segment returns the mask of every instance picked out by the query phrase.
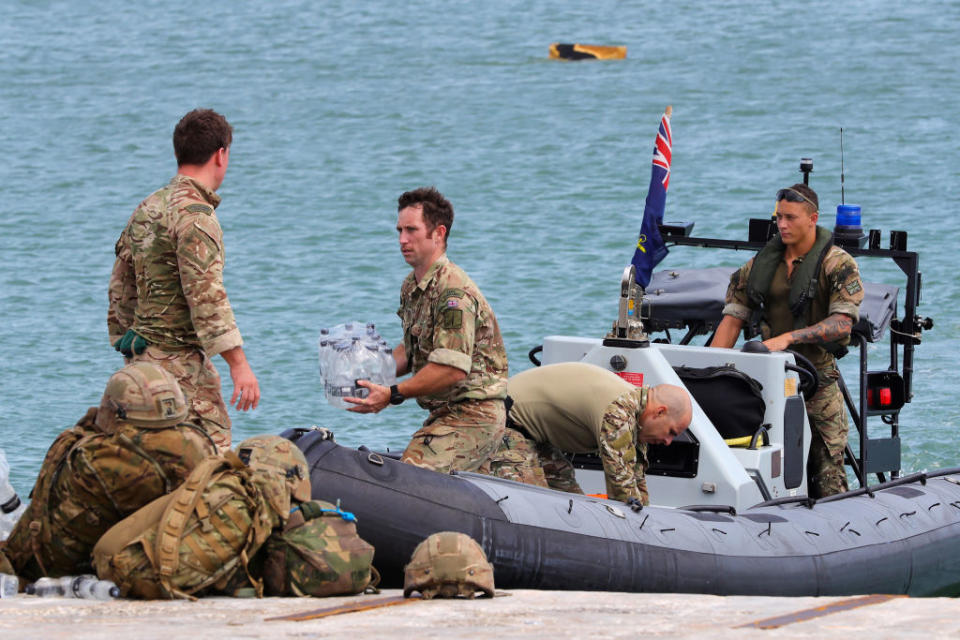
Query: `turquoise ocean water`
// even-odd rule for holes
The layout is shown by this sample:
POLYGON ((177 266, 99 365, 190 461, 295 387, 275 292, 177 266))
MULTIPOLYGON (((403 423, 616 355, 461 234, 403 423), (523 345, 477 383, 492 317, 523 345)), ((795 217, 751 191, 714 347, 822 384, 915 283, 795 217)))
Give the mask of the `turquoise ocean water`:
MULTIPOLYGON (((220 214, 227 247, 226 284, 264 397, 258 411, 234 415, 234 439, 313 423, 333 428, 343 444, 402 447, 424 416, 413 402, 374 416, 353 416, 323 403, 318 384, 315 341, 320 328, 351 319, 374 322, 392 344, 400 338, 397 290, 408 269, 398 251, 394 229, 397 194, 419 185, 436 184, 456 206, 449 256, 473 276, 497 312, 514 374, 530 366, 525 353, 550 334, 603 335, 615 315, 620 273, 632 255, 649 177, 650 152, 660 113, 673 104, 674 156, 666 218, 696 220, 696 234, 740 239, 749 217, 769 214, 775 189, 797 181, 799 157, 812 156, 823 212, 840 202, 839 127, 844 127, 846 199, 863 206, 866 227, 910 231, 910 248, 922 251, 923 312, 937 321, 918 352, 915 401, 902 413, 905 470, 960 465, 956 388, 960 307, 956 257, 960 86, 954 64, 960 57, 960 5, 950 2, 624 2, 464 1, 358 2, 100 2, 93 13, 84 2, 7 0, 0 23, 0 231, 0 443, 12 461, 14 485, 25 495, 51 440, 97 402, 109 374, 123 363, 105 337, 106 292, 115 240, 135 205, 175 173, 170 135, 180 115, 199 105, 224 112, 236 129, 220 214), (628 45, 625 61, 566 63, 547 60, 548 44, 559 41, 628 45)), ((661 268, 738 264, 748 255, 675 248, 661 268)), ((861 263, 867 280, 897 282, 893 265, 861 263)), ((224 362, 217 359, 228 395, 232 389, 224 362)))

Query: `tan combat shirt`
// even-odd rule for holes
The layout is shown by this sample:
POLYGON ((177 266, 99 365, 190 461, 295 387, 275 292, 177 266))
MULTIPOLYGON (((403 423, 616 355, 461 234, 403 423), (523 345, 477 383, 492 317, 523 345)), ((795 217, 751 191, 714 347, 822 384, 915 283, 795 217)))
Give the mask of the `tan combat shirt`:
POLYGON ((154 345, 171 350, 200 347, 209 357, 243 344, 222 280, 224 260, 222 231, 214 211, 221 199, 216 193, 192 178, 178 174, 167 185, 144 200, 133 213, 115 248, 116 258, 109 287, 108 333, 112 344, 131 328, 154 345))
MULTIPOLYGON (((603 426, 605 415, 613 402, 626 393, 638 390, 635 386, 610 371, 594 365, 581 362, 569 362, 543 366, 522 372, 509 379, 508 395, 514 401, 508 417, 524 427, 532 438, 538 442, 548 442, 567 453, 585 453, 597 451, 600 443, 605 437, 603 426)), ((639 391, 633 441, 637 442, 639 419, 646 406, 647 388, 642 386, 639 391)))
MULTIPOLYGON (((859 306, 865 296, 856 261, 851 255, 839 247, 833 245, 826 255, 821 266, 816 297, 811 304, 808 326, 821 321, 832 314, 840 313, 849 316, 855 324, 859 318, 859 306)), ((786 276, 786 263, 781 261, 773 278, 767 297, 768 303, 762 311, 763 327, 763 338, 768 339, 795 329, 793 317, 789 309, 789 296, 792 279, 786 276)), ((747 294, 747 284, 754 260, 752 257, 746 264, 732 274, 726 296, 726 304, 722 312, 748 323, 753 310, 747 294)), ((821 372, 833 368, 834 356, 816 344, 794 344, 790 348, 807 357, 821 372)), ((797 267, 808 255, 795 260, 793 274, 797 274, 797 267)))
POLYGON ((464 271, 443 255, 429 269, 418 284, 412 271, 401 286, 401 302, 398 315, 402 321, 404 348, 414 374, 430 362, 458 368, 468 375, 452 387, 435 394, 416 398, 421 407, 432 411, 447 403, 473 399, 489 399, 504 398, 506 394, 508 367, 504 344, 495 315, 479 289, 464 271))

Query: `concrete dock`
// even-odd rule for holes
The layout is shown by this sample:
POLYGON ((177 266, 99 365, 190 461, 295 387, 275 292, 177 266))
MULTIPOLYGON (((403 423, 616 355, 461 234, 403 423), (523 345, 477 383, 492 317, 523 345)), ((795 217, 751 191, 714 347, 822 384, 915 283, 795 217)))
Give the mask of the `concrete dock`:
POLYGON ((960 600, 945 598, 920 599, 897 596, 868 596, 805 598, 537 591, 527 590, 500 591, 494 599, 402 601, 400 590, 384 590, 380 594, 318 599, 282 598, 249 599, 205 598, 198 601, 139 601, 121 600, 102 602, 57 598, 43 599, 22 594, 0 601, 0 638, 152 640, 218 640, 257 638, 301 638, 400 639, 460 638, 474 640, 503 640, 509 638, 627 638, 650 637, 689 638, 823 638, 865 633, 871 638, 924 639, 960 637, 960 600), (368 609, 315 617, 320 609, 347 608, 357 602, 368 609), (303 619, 271 620, 285 615, 303 619))

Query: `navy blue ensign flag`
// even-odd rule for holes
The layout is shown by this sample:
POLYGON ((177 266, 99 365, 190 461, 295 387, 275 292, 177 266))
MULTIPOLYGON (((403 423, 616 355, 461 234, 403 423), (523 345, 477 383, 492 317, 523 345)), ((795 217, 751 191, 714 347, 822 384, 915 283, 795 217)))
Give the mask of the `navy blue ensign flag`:
POLYGON ((640 232, 632 263, 636 268, 636 283, 645 289, 651 280, 653 268, 669 253, 658 230, 658 224, 662 224, 664 214, 666 193, 669 183, 672 146, 672 134, 670 124, 671 106, 667 108, 661 120, 653 154, 650 185, 648 190, 640 232))

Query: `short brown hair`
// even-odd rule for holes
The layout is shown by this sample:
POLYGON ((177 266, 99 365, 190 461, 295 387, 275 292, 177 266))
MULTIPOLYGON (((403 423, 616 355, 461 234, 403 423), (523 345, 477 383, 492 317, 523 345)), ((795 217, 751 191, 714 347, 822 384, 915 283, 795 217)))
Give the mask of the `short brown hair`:
POLYGON ((436 188, 432 187, 423 187, 403 193, 398 200, 398 211, 408 207, 420 204, 422 208, 424 221, 430 233, 440 224, 446 227, 445 243, 450 235, 454 217, 454 211, 452 205, 436 188))
POLYGON ((184 115, 176 126, 173 135, 173 144, 178 166, 189 165, 203 165, 209 160, 211 156, 221 148, 228 148, 232 141, 232 127, 222 115, 210 109, 195 109, 184 115))
POLYGON ((812 206, 810 213, 817 213, 819 208, 818 201, 818 197, 815 191, 807 185, 801 183, 797 183, 787 188, 780 189, 776 195, 776 201, 785 200, 789 202, 804 202, 809 210, 812 206))

